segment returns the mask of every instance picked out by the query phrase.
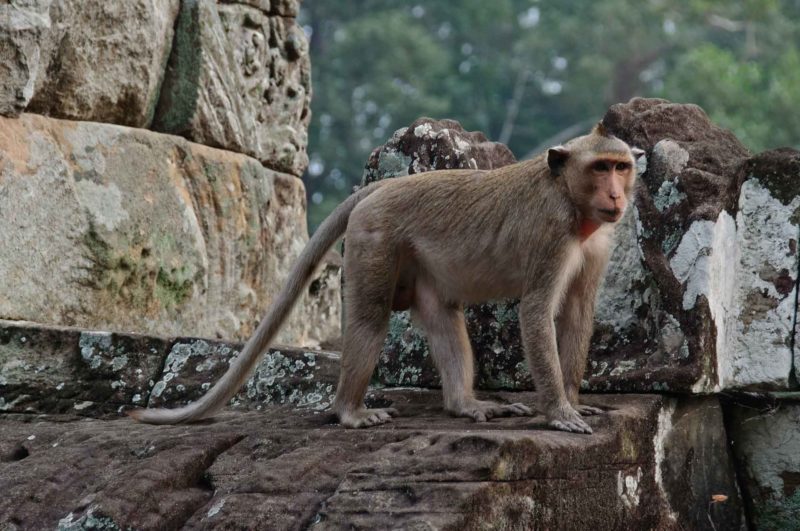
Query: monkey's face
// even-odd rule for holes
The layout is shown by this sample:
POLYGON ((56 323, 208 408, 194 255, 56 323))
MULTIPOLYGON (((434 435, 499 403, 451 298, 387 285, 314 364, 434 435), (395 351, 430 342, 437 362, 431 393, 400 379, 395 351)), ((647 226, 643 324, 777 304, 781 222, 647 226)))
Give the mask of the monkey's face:
POLYGON ((585 216, 596 221, 611 223, 618 221, 622 216, 627 206, 629 196, 633 188, 636 175, 635 168, 635 161, 631 153, 615 152, 599 153, 583 163, 583 167, 578 169, 576 188, 582 188, 579 193, 585 198, 576 205, 582 208, 585 216))
POLYGON ((636 177, 636 160, 643 154, 641 150, 629 147, 626 143, 614 137, 602 135, 594 131, 589 135, 578 138, 564 145, 549 149, 547 157, 551 172, 555 177, 564 180, 574 205, 581 213, 584 218, 601 223, 615 223, 622 217, 633 189, 636 177))

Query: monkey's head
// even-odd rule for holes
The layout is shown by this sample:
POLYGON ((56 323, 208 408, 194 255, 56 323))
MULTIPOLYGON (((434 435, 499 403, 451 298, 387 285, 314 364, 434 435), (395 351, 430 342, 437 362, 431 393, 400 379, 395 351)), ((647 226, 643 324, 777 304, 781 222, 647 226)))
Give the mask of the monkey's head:
POLYGON ((547 163, 553 176, 564 180, 574 205, 578 208, 584 219, 599 223, 614 223, 622 217, 632 192, 636 177, 636 162, 644 153, 641 149, 633 148, 626 143, 610 134, 600 122, 590 133, 548 150, 547 163))

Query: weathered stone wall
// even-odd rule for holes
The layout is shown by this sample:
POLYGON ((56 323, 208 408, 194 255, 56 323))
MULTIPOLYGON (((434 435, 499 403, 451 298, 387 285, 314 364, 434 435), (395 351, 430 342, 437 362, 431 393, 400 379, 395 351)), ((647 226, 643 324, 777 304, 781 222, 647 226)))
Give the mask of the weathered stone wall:
MULTIPOLYGON (((296 23, 297 4, 294 0, 220 3, 210 0, 181 0, 116 2, 55 0, 12 1, 0 7, 0 116, 0 151, 0 317, 49 323, 159 334, 246 338, 277 293, 307 239, 305 191, 299 178, 306 166, 306 128, 309 120, 310 70, 306 37, 296 23), (145 129, 181 134, 190 141, 145 129)), ((282 343, 315 344, 340 336, 339 259, 333 254, 319 273, 278 339, 282 343)))
POLYGON ((311 92, 310 69, 307 40, 302 30, 288 13, 296 13, 296 2, 279 2, 272 5, 268 2, 218 3, 213 0, 188 0, 183 2, 176 29, 176 34, 153 126, 155 130, 181 135, 193 141, 251 155, 270 168, 300 176, 308 163, 306 150, 311 92))
POLYGON ((138 127, 148 127, 152 120, 164 71, 173 41, 173 29, 181 0, 127 0, 123 2, 109 2, 105 0, 13 0, 0 5, 0 115, 15 116, 24 111, 44 114, 60 118, 113 123, 138 127))

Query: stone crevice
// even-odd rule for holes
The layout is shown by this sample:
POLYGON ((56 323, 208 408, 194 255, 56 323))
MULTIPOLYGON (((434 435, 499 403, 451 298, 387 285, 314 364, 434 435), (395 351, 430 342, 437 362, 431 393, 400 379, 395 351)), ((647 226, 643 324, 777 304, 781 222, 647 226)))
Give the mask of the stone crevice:
MULTIPOLYGON (((791 371, 788 378, 790 388, 795 389, 800 389, 800 375, 798 375, 798 370, 797 363, 798 355, 796 351, 797 347, 798 308, 800 304, 800 248, 795 253, 798 262, 797 266, 794 290, 795 290, 794 309, 792 323, 790 344, 791 360, 791 371)), ((800 242, 800 228, 798 228, 798 242, 800 242)))

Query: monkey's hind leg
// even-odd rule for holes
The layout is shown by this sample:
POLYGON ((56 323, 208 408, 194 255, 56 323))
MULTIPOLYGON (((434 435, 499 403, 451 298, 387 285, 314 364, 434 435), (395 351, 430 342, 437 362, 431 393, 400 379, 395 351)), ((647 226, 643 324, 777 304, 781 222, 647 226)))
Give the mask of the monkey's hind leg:
POLYGON ((385 423, 398 412, 393 408, 377 409, 367 409, 363 403, 371 376, 376 366, 387 332, 394 278, 391 256, 382 249, 376 249, 374 243, 366 245, 355 237, 349 237, 345 253, 345 327, 339 382, 333 408, 343 426, 351 428, 361 428, 385 423))
POLYGON ((415 293, 415 304, 412 308, 414 319, 420 323, 426 334, 433 359, 440 373, 444 398, 444 409, 456 416, 470 417, 477 422, 484 422, 493 417, 517 415, 532 415, 531 409, 521 403, 505 404, 479 400, 474 397, 473 386, 474 375, 473 366, 473 355, 467 332, 463 311, 460 306, 444 303, 425 281, 418 281, 415 293))

